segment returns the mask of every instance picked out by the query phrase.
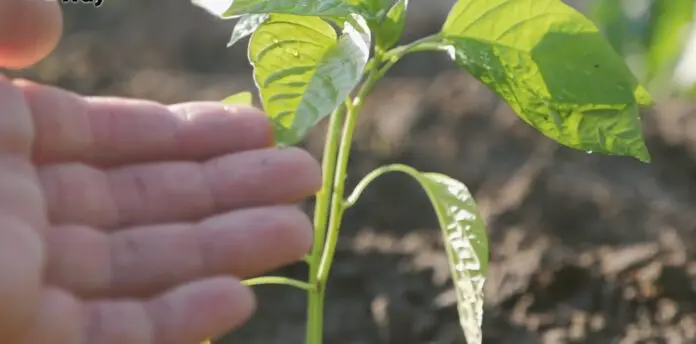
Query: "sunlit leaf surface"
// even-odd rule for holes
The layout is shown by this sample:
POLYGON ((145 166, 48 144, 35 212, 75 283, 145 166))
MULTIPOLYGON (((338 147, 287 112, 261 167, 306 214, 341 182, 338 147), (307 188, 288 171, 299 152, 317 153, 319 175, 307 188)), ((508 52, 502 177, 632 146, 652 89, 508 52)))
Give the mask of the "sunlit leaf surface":
POLYGON ((638 82, 625 63, 591 21, 575 10, 558 0, 465 0, 455 5, 442 29, 442 38, 455 62, 480 80, 507 102, 521 118, 547 136, 564 145, 584 151, 635 157, 643 161, 649 161, 650 157, 643 139, 639 107, 653 102, 648 93, 638 82))
POLYGON ((275 126, 276 138, 279 145, 292 145, 301 140, 310 129, 339 106, 361 79, 362 73, 369 56, 370 36, 364 20, 358 16, 353 16, 351 20, 345 22, 342 34, 338 37, 329 23, 317 17, 273 14, 258 28, 251 38, 249 48, 249 59, 254 68, 254 77, 261 96, 264 109, 272 119, 275 126))

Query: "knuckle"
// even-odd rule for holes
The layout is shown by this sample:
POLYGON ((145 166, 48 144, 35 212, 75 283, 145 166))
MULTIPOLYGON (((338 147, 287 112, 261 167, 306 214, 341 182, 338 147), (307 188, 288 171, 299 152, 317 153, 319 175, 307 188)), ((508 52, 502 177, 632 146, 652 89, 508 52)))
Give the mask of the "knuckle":
POLYGON ((45 225, 45 208, 43 196, 35 171, 28 160, 20 157, 0 154, 0 214, 4 213, 9 214, 17 218, 27 221, 33 225, 40 226, 45 225))
POLYGON ((83 164, 76 163, 56 165, 43 168, 40 172, 40 179, 46 199, 49 215, 52 221, 59 223, 67 221, 81 221, 103 225, 113 222, 117 216, 115 209, 111 202, 108 179, 105 173, 83 164))
POLYGON ((45 212, 43 197, 41 190, 35 179, 24 175, 20 175, 9 173, 2 173, 4 168, 0 167, 0 212, 10 214, 27 221, 35 225, 40 226, 45 224, 44 216, 45 212))
POLYGON ((28 156, 31 151, 32 144, 34 137, 34 130, 31 116, 31 112, 21 90, 14 85, 8 80, 4 78, 0 78, 0 153, 18 154, 28 156))

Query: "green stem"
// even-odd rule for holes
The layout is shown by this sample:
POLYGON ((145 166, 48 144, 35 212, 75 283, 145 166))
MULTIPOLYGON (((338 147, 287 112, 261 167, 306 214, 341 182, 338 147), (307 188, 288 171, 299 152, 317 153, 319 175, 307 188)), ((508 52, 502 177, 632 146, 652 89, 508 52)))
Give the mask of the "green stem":
POLYGON ((407 53, 420 50, 422 46, 433 40, 435 35, 392 50, 386 53, 377 54, 368 64, 366 70, 368 76, 352 102, 347 102, 331 115, 322 161, 322 171, 323 175, 322 188, 316 197, 314 220, 315 235, 313 248, 308 261, 310 268, 309 284, 314 287, 308 293, 308 306, 306 344, 323 344, 323 320, 324 298, 327 282, 334 256, 343 214, 346 208, 343 200, 347 170, 353 135, 365 98, 372 90, 376 84, 399 59, 407 53), (342 133, 340 125, 345 120, 342 133))
POLYGON ((443 38, 440 34, 436 34, 424 37, 407 44, 395 47, 384 54, 383 61, 387 61, 395 63, 406 54, 415 52, 436 51, 445 49, 446 45, 443 46, 442 42, 443 38))
POLYGON ((309 284, 314 287, 308 292, 306 339, 307 344, 321 344, 323 335, 323 311, 324 287, 319 283, 318 274, 328 219, 332 182, 336 164, 336 159, 338 150, 341 124, 345 116, 344 107, 340 106, 331 116, 325 142, 322 163, 322 186, 316 197, 313 225, 314 229, 314 243, 308 260, 309 266, 309 284))
POLYGON ((364 177, 356 186, 353 191, 350 195, 344 202, 344 206, 346 209, 352 207, 358 200, 367 186, 373 182, 377 178, 386 172, 389 172, 388 167, 381 167, 374 170, 364 177))
POLYGON ((338 153, 337 163, 333 185, 333 189, 331 201, 330 219, 325 242, 324 250, 319 269, 319 281, 325 282, 328 278, 334 256, 343 215, 345 208, 343 202, 348 163, 351 150, 353 134, 357 124, 358 116, 364 104, 364 99, 367 95, 374 87, 383 74, 382 69, 373 69, 369 74, 367 79, 354 99, 346 117, 338 153))
POLYGON ((309 283, 285 277, 279 276, 264 276, 262 277, 253 278, 242 281, 242 285, 243 284, 247 286, 252 286, 268 284, 286 285, 309 291, 315 290, 315 287, 309 283))

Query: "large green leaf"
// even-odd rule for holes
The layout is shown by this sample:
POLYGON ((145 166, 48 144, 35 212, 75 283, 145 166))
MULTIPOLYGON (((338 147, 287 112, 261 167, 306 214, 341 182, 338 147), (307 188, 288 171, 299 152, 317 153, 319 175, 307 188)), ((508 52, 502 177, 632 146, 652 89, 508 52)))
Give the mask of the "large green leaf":
POLYGON ((628 11, 634 11, 635 7, 628 7, 632 0, 617 1, 603 0, 595 0, 595 5, 591 15, 593 19, 618 52, 623 56, 640 79, 648 85, 651 92, 657 97, 662 98, 672 96, 677 87, 674 79, 676 67, 684 49, 692 27, 694 19, 695 4, 693 0, 650 0, 640 8, 644 9, 638 17, 634 14, 629 15, 628 11))
POLYGON ((381 22, 376 31, 376 46, 385 51, 395 45, 402 35, 405 25, 409 0, 398 0, 390 9, 387 13, 383 21, 381 22))
POLYGON ((217 16, 225 18, 233 18, 248 14, 291 14, 305 16, 336 17, 344 18, 352 14, 359 14, 371 18, 380 14, 378 13, 373 13, 378 1, 382 2, 383 0, 304 0, 300 1, 286 0, 191 0, 194 4, 203 8, 217 16))
POLYGON ((691 31, 691 25, 693 25, 695 7, 694 0, 653 0, 650 10, 650 19, 646 36, 646 46, 648 46, 647 67, 648 78, 652 79, 662 73, 671 73, 677 62, 691 31))
POLYGON ((484 297, 483 290, 488 267, 489 253, 486 227, 473 198, 465 185, 460 182, 445 175, 437 173, 422 173, 406 165, 395 164, 378 168, 369 174, 360 182, 355 191, 348 199, 348 203, 355 203, 362 192, 374 179, 388 172, 403 172, 414 178, 426 192, 436 213, 442 233, 457 298, 457 306, 461 325, 468 344, 480 344, 482 340, 481 326, 482 322, 484 297))
POLYGON ((442 29, 442 37, 456 63, 466 69, 504 99, 522 119, 555 141, 576 149, 615 155, 633 156, 643 161, 649 161, 650 157, 643 139, 638 107, 652 102, 647 92, 638 82, 624 62, 590 20, 572 8, 557 0, 468 0, 457 2, 442 29))
POLYGON ((382 19, 386 14, 394 2, 396 0, 343 0, 346 2, 351 3, 354 8, 358 8, 360 12, 367 16, 371 19, 382 19))
POLYGON ((623 0, 595 0, 588 17, 595 22, 614 48, 620 55, 625 56, 629 51, 629 46, 637 40, 642 34, 641 30, 637 30, 635 23, 625 12, 622 5, 623 0))
POLYGON ((282 145, 292 145, 301 140, 310 129, 339 106, 361 79, 362 73, 369 56, 370 36, 364 20, 358 16, 351 16, 352 20, 345 22, 342 35, 338 38, 332 26, 318 17, 272 14, 251 36, 248 53, 250 61, 254 68, 254 79, 259 90, 264 109, 272 119, 275 126, 277 142, 282 145))

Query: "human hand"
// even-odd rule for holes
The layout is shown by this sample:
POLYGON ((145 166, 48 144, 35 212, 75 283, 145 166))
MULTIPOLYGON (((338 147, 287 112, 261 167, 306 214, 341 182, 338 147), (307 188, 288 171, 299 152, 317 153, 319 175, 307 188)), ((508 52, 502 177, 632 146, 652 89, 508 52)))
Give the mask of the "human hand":
MULTIPOLYGON (((292 204, 314 193, 319 188, 321 171, 316 161, 303 150, 271 148, 272 132, 263 114, 248 108, 226 109, 215 103, 194 103, 165 106, 146 101, 114 98, 82 97, 63 90, 22 80, 10 81, 0 76, 0 344, 195 344, 208 337, 215 337, 243 323, 255 309, 253 293, 238 280, 299 260, 311 244, 311 222, 292 204)), ((22 40, 2 34, 5 22, 0 21, 0 66, 20 67, 34 63, 53 48, 55 36, 45 31, 60 20, 56 2, 0 0, 0 20, 19 17, 34 23, 29 33, 15 32, 22 40), (15 13, 33 14, 24 17, 15 13)))

